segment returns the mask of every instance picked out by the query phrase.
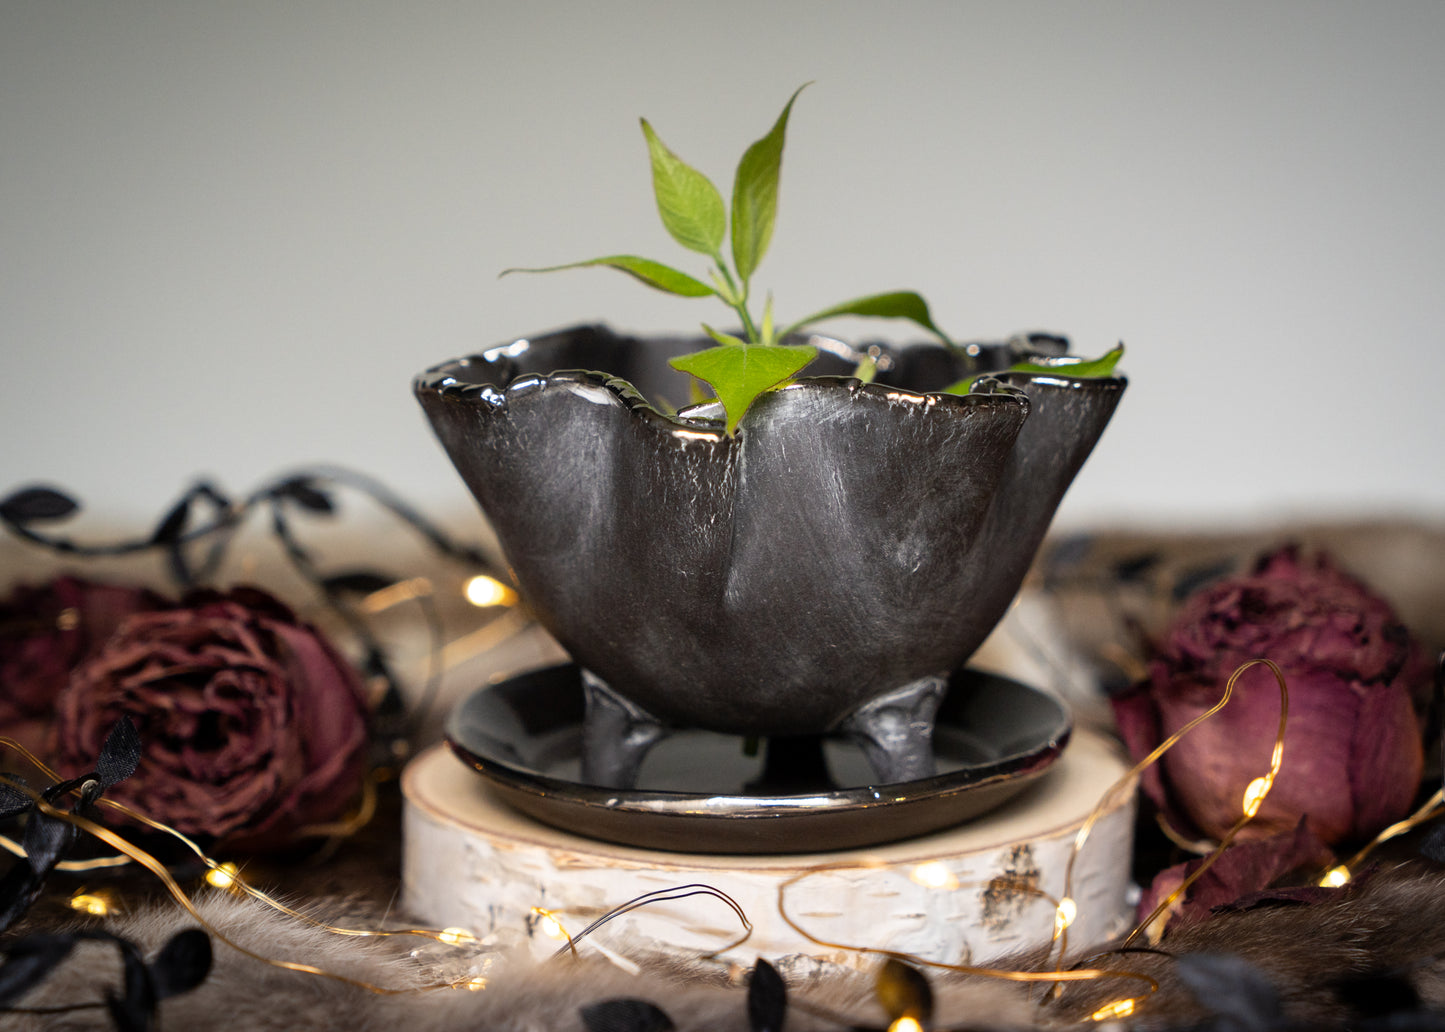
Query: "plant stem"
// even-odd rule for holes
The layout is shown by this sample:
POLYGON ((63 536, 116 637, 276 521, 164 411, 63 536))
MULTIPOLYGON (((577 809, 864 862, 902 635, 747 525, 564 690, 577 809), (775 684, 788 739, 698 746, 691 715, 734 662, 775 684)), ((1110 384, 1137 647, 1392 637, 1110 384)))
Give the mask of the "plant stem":
POLYGON ((748 286, 745 281, 740 291, 726 264, 719 255, 714 255, 714 261, 736 301, 729 302, 741 319, 747 341, 752 344, 762 343, 757 329, 747 308, 748 286))

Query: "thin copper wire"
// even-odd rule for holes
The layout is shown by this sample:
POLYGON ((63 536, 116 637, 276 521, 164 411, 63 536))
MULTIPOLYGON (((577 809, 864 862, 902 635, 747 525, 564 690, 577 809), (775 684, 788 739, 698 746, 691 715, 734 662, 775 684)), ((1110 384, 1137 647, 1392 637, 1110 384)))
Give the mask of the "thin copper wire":
MULTIPOLYGON (((201 916, 187 895, 159 861, 109 829, 45 803, 40 796, 22 785, 14 786, 32 799, 42 812, 71 823, 117 849, 127 863, 136 862, 158 877, 171 895, 207 932, 251 958, 280 968, 322 976, 384 995, 468 986, 466 980, 406 989, 390 989, 332 973, 314 966, 270 959, 237 945, 201 916)), ((721 899, 738 917, 745 929, 743 936, 701 957, 707 960, 747 942, 754 928, 739 904, 726 893, 701 883, 650 892, 627 902, 592 923, 577 936, 572 936, 559 921, 556 925, 568 941, 558 953, 576 952, 576 943, 611 919, 648 904, 703 894, 721 899)), ((294 919, 333 934, 358 937, 421 936, 450 945, 476 940, 468 932, 463 939, 453 930, 411 929, 362 930, 338 927, 317 920, 280 902, 238 876, 227 872, 235 889, 294 919)), ((151 828, 168 834, 180 841, 212 871, 223 871, 222 865, 209 857, 191 838, 123 804, 102 798, 97 802, 151 828)), ((16 748, 54 779, 59 778, 17 743, 16 748)), ((536 911, 557 920, 548 912, 534 907, 536 911)))
MULTIPOLYGON (((1217 849, 1209 856, 1167 896, 1157 904, 1153 911, 1126 937, 1121 948, 1128 948, 1200 878, 1219 858, 1241 830, 1251 821, 1272 788, 1282 766, 1285 733, 1288 717, 1288 687, 1283 673, 1275 663, 1266 659, 1255 659, 1244 664, 1235 670, 1227 682, 1224 694, 1219 704, 1205 713, 1206 717, 1216 712, 1230 699, 1235 684, 1245 671, 1256 665, 1265 665, 1273 674, 1280 690, 1280 716, 1268 773, 1264 777, 1263 789, 1254 800, 1254 805, 1246 808, 1242 816, 1223 836, 1217 849)), ((1197 718, 1167 740, 1147 758, 1151 762, 1198 723, 1197 718)))
MULTIPOLYGON (((135 846, 116 833, 86 818, 58 809, 24 786, 15 786, 34 801, 39 812, 71 824, 125 854, 152 873, 162 884, 175 901, 211 936, 246 956, 272 967, 309 974, 346 984, 380 995, 398 995, 403 993, 429 991, 464 986, 465 982, 450 982, 418 987, 388 988, 328 971, 312 965, 266 957, 236 943, 202 916, 185 892, 158 859, 135 846)), ((376 933, 352 932, 348 934, 372 934, 376 933)))
POLYGON ((394 582, 388 586, 369 593, 361 601, 360 608, 368 614, 375 615, 401 604, 423 597, 431 597, 434 593, 432 582, 423 575, 394 582))
POLYGON ((1411 830, 1428 820, 1438 815, 1445 806, 1445 789, 1440 789, 1431 795, 1414 813, 1380 832, 1377 836, 1341 865, 1352 875, 1360 863, 1377 847, 1387 841, 1411 830))
MULTIPOLYGON (((68 872, 81 872, 123 866, 133 861, 123 854, 80 861, 61 861, 56 865, 57 869, 68 872)), ((12 738, 0 736, 0 747, 20 754, 29 764, 53 782, 59 782, 63 779, 18 741, 12 738)), ((20 858, 25 858, 28 854, 22 845, 9 837, 0 835, 0 847, 20 858)), ((12 779, 6 779, 5 783, 23 792, 25 787, 12 779)))
MULTIPOLYGON (((209 857, 197 843, 183 833, 117 801, 102 797, 97 802, 147 827, 171 836, 181 843, 210 870, 228 874, 235 889, 290 917, 334 934, 359 937, 386 937, 404 935, 415 935, 451 944, 456 934, 430 929, 349 929, 322 922, 290 907, 240 878, 223 870, 222 864, 209 857)), ((86 870, 91 866, 117 866, 134 862, 150 867, 140 857, 150 857, 145 852, 127 842, 128 849, 119 849, 119 856, 103 858, 101 863, 80 862, 67 867, 65 861, 56 866, 68 870, 86 870)), ((0 738, 0 745, 12 747, 53 781, 61 781, 60 776, 13 739, 0 738)), ((42 797, 18 783, 9 783, 38 803, 42 797)), ((371 813, 375 807, 375 785, 368 779, 371 813)), ((367 808, 367 793, 363 793, 363 813, 367 808)), ((23 848, 16 844, 17 855, 25 856, 23 848)))
MULTIPOLYGON (((20 754, 25 760, 51 780, 57 782, 63 780, 58 773, 52 770, 22 744, 12 738, 0 736, 0 746, 20 754)), ((23 790, 22 786, 12 780, 6 783, 23 790)))
POLYGON ((530 934, 531 924, 531 916, 541 916, 551 921, 566 940, 566 944, 560 948, 559 953, 570 952, 574 958, 578 956, 575 942, 572 936, 551 911, 539 906, 533 906, 529 913, 528 926, 530 934))
MULTIPOLYGON (((101 798, 99 803, 151 828, 170 835, 179 841, 199 859, 209 870, 222 872, 232 878, 234 887, 254 899, 278 911, 312 926, 338 935, 358 937, 385 937, 411 935, 428 938, 447 944, 457 944, 457 932, 415 928, 395 929, 353 929, 336 926, 320 921, 292 908, 248 883, 244 879, 223 870, 223 865, 207 855, 198 844, 182 833, 118 802, 101 798)), ((465 942, 474 938, 469 933, 465 942)))
POLYGON ((1215 850, 1217 843, 1208 839, 1192 840, 1188 838, 1170 824, 1161 813, 1155 813, 1155 825, 1169 842, 1183 851, 1202 856, 1207 855, 1215 850))
MULTIPOLYGON (((1071 899, 1074 869, 1080 852, 1099 820, 1111 809, 1122 792, 1132 789, 1136 779, 1190 731, 1215 715, 1230 701, 1239 678, 1254 665, 1266 665, 1275 676, 1281 695, 1281 712, 1268 772, 1258 793, 1252 797, 1243 816, 1226 834, 1211 856, 1130 933, 1116 953, 1131 949, 1132 943, 1214 863, 1243 827, 1253 818, 1271 789, 1282 765, 1285 731, 1288 719, 1288 688, 1281 670, 1268 659, 1253 659, 1232 672, 1219 702, 1172 734, 1109 787, 1076 834, 1065 869, 1064 894, 1057 900, 1035 887, 1002 882, 1004 888, 1026 891, 1054 902, 1056 912, 1064 899, 1071 899)), ((823 871, 857 866, 849 863, 835 863, 808 869, 780 884, 777 899, 778 915, 792 930, 815 945, 830 949, 889 957, 909 963, 957 973, 1021 982, 1050 983, 1061 989, 1064 983, 1124 977, 1145 983, 1146 995, 1114 1001, 1097 1012, 1101 1015, 1123 1006, 1132 1010, 1160 988, 1158 981, 1143 972, 1094 968, 1029 972, 945 963, 886 949, 834 942, 816 937, 786 913, 786 890, 804 878, 823 871)), ((1059 943, 1060 966, 1067 946, 1067 924, 1056 919, 1054 941, 1059 943)), ((1428 804, 1414 817, 1386 832, 1396 834, 1422 819, 1432 809, 1428 804)))
MULTIPOLYGON (((376 813, 376 778, 367 778, 361 785, 361 802, 357 812, 346 820, 327 824, 313 824, 298 831, 298 837, 342 837, 356 833, 369 824, 376 813)), ((116 801, 101 796, 100 804, 158 831, 175 837, 213 870, 220 870, 220 865, 205 855, 205 851, 182 833, 116 801)), ((134 858, 122 853, 115 856, 99 857, 89 860, 63 860, 54 866, 65 872, 84 872, 112 867, 122 867, 134 862, 134 858)), ((53 782, 65 780, 18 741, 0 735, 0 746, 18 753, 33 767, 53 782)), ((25 847, 5 835, 0 835, 0 847, 19 857, 26 857, 25 847)), ((9 783, 24 792, 23 786, 13 781, 9 783)))
POLYGON ((518 605, 507 609, 504 613, 473 631, 451 641, 442 650, 442 669, 450 670, 492 648, 502 641, 526 627, 532 622, 529 614, 518 605))
POLYGON ((575 936, 567 935, 568 943, 552 955, 554 959, 570 949, 575 956, 575 945, 591 933, 612 920, 636 909, 653 903, 670 901, 696 895, 710 895, 723 901, 737 916, 744 928, 744 933, 741 937, 702 956, 701 960, 715 959, 721 954, 742 945, 751 937, 754 929, 742 907, 729 894, 704 883, 692 883, 648 892, 619 905, 595 920, 575 936))
MULTIPOLYGON (((125 866, 133 862, 129 857, 122 855, 114 855, 84 860, 61 861, 56 865, 57 869, 68 872, 82 872, 125 866)), ((19 858, 26 858, 28 854, 23 845, 5 835, 0 835, 0 847, 19 858)))
POLYGON ((377 786, 379 779, 374 770, 362 781, 362 792, 357 811, 353 814, 339 821, 303 826, 294 833, 296 838, 346 838, 354 835, 369 824, 376 814, 378 793, 377 786))
MULTIPOLYGON (((82 861, 60 861, 55 867, 68 871, 82 871, 137 863, 157 877, 176 901, 210 934, 248 957, 279 968, 317 975, 383 995, 469 986, 467 980, 403 989, 389 989, 304 964, 270 959, 236 944, 202 917, 183 890, 159 860, 116 833, 81 816, 58 809, 21 783, 6 782, 30 798, 41 812, 74 825, 117 850, 117 855, 82 861)), ((289 917, 333 934, 359 937, 420 936, 451 945, 477 941, 470 933, 429 929, 350 929, 327 924, 289 907, 227 871, 184 834, 114 800, 102 798, 97 802, 151 828, 170 835, 184 844, 209 870, 225 873, 235 889, 289 917)), ((518 609, 510 609, 499 618, 445 648, 440 667, 450 669, 525 624, 528 618, 518 609)), ((369 823, 376 811, 376 778, 368 777, 364 782, 359 812, 342 821, 300 828, 298 837, 345 837, 369 823)), ((430 593, 431 585, 422 577, 402 582, 379 609, 430 593)), ((30 765, 55 783, 63 778, 15 739, 0 735, 0 746, 21 754, 30 765)), ((27 856, 22 844, 0 835, 0 847, 20 857, 27 856)), ((437 673, 438 657, 433 656, 433 677, 437 673)))
MULTIPOLYGON (((1229 701, 1238 678, 1253 665, 1266 665, 1273 671, 1281 689, 1281 717, 1269 773, 1247 812, 1226 835, 1213 855, 1129 934, 1120 950, 1124 950, 1203 874, 1259 809, 1281 767, 1288 706, 1287 686, 1277 666, 1268 660, 1255 660, 1241 666, 1232 675, 1219 702, 1172 735, 1110 787, 1077 833, 1065 871, 1065 898, 1069 898, 1075 862, 1092 829, 1120 792, 1187 733, 1216 713, 1229 701)), ((1146 973, 1089 968, 1038 972, 1016 971, 934 961, 893 950, 831 942, 812 935, 786 912, 786 890, 809 875, 857 864, 837 863, 810 868, 779 885, 777 900, 779 915, 792 930, 814 944, 825 948, 889 957, 914 964, 963 974, 1021 982, 1061 984, 1107 978, 1126 978, 1146 983, 1147 995, 1113 1002, 1110 1007, 1136 1004, 1159 990, 1159 983, 1146 973)), ((160 862, 102 826, 52 807, 23 786, 15 785, 34 800, 44 813, 71 822, 112 846, 156 875, 181 905, 212 934, 240 952, 273 966, 319 975, 382 994, 422 990, 381 988, 304 964, 271 960, 236 945, 203 919, 160 862)), ((738 904, 720 891, 701 885, 662 890, 633 899, 595 921, 559 951, 574 950, 577 941, 611 919, 649 903, 699 894, 713 894, 729 904, 747 929, 742 938, 707 955, 712 958, 747 941, 753 928, 738 904)), ((239 880, 237 884, 251 896, 296 919, 337 934, 363 936, 415 934, 454 944, 457 934, 419 929, 371 931, 339 928, 316 921, 239 880)), ((103 799, 99 802, 179 839, 213 870, 221 867, 183 834, 114 801, 103 799)), ((1349 863, 1353 864, 1378 843, 1411 828, 1431 815, 1442 803, 1439 792, 1412 817, 1387 829, 1349 863)), ((56 781, 59 777, 16 741, 0 737, 0 743, 20 751, 30 763, 56 781)), ((1061 902, 1034 886, 995 880, 994 884, 1051 900, 1057 910, 1061 902)), ((1056 926, 1055 938, 1061 941, 1060 958, 1066 945, 1067 926, 1056 926)), ((466 982, 450 982, 423 989, 453 988, 466 982)))
POLYGON ((1159 990, 1159 982, 1145 973, 1123 970, 1085 969, 1035 972, 985 967, 936 961, 903 952, 884 948, 842 943, 826 940, 812 934, 789 915, 786 908, 786 893, 789 888, 806 878, 831 870, 857 868, 857 863, 837 862, 813 867, 796 874, 779 884, 777 891, 777 908, 779 916, 793 931, 813 944, 827 949, 890 958, 914 965, 960 974, 994 978, 1010 981, 1032 983, 1057 983, 1092 981, 1107 978, 1124 978, 1144 982, 1150 995, 1159 990))
MULTIPOLYGON (((1155 763, 1189 732, 1218 713, 1231 699, 1236 681, 1241 671, 1248 667, 1241 667, 1230 678, 1219 701, 1203 713, 1197 716, 1167 738, 1111 785, 1077 832, 1066 864, 1064 878, 1064 897, 1071 897, 1075 865, 1083 847, 1094 827, 1118 795, 1126 789, 1132 791, 1136 780, 1144 771, 1155 763)), ((1060 964, 1067 946, 1067 937, 1065 933, 1060 945, 1060 964)))

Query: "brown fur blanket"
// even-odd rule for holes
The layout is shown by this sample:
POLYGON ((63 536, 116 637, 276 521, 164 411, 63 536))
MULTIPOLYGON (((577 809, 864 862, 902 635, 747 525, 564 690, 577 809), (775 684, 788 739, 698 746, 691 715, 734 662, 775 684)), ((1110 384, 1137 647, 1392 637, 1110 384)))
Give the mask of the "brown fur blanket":
MULTIPOLYGON (((337 1028, 352 1032, 442 1032, 488 1030, 583 1032, 583 1009, 609 999, 638 998, 654 1003, 680 1030, 748 1030, 746 973, 705 965, 652 966, 635 976, 596 958, 533 961, 517 948, 453 950, 412 937, 373 939, 336 936, 222 892, 202 899, 204 917, 238 944, 268 957, 313 965, 355 980, 404 991, 382 996, 354 985, 269 966, 217 942, 213 969, 201 987, 162 1002, 159 1015, 164 1029, 288 1030, 337 1028), (479 991, 415 989, 484 969, 487 986, 479 991)), ((1445 874, 1408 865, 1377 875, 1323 903, 1266 905, 1219 915, 1172 933, 1155 951, 1078 956, 1079 964, 1150 974, 1161 986, 1125 1024, 1143 1028, 1445 1028, 1445 984, 1440 957, 1445 953, 1445 874)), ((1138 991, 1124 980, 1084 984, 1054 997, 1036 988, 1003 981, 933 975, 934 1027, 944 1029, 1100 1027, 1088 1018, 1102 1004, 1138 991)), ((18 1003, 32 1012, 0 1014, 0 1029, 55 1030, 113 1028, 103 1008, 57 1012, 49 1008, 100 1001, 121 975, 113 949, 88 942, 18 1003)), ((770 957, 788 980, 787 1032, 887 1025, 870 977, 770 957)), ((172 903, 161 902, 107 922, 106 927, 152 951, 195 921, 172 903)), ((355 925, 369 915, 335 900, 312 910, 319 917, 355 925)), ((1013 965, 1027 969, 1035 962, 1024 956, 1013 965)))

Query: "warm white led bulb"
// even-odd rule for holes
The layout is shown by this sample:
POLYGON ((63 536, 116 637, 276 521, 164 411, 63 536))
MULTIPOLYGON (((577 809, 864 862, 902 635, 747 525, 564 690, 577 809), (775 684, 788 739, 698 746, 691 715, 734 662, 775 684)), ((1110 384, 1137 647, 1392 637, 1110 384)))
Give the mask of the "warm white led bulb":
POLYGON ((211 868, 205 876, 205 880, 213 887, 220 889, 230 889, 235 885, 238 879, 239 870, 235 864, 227 862, 211 868))
POLYGON ((1255 816, 1271 787, 1273 778, 1271 774, 1254 779, 1247 787, 1244 794, 1242 808, 1245 816, 1251 818, 1255 816))
POLYGON ((952 871, 945 865, 938 861, 932 861, 915 866, 910 873, 911 880, 920 885, 934 889, 955 890, 959 888, 958 880, 952 871))
POLYGON ((1136 1002, 1132 997, 1115 1001, 1098 1009, 1090 1016, 1092 1021, 1099 1022, 1132 1016, 1136 1008, 1136 1002))
POLYGON ((469 603, 479 608, 498 606, 509 606, 515 603, 516 596, 512 589, 494 578, 484 575, 471 577, 465 584, 464 593, 469 603))
POLYGON ((94 916, 104 916, 112 912, 112 907, 103 895, 79 892, 69 898, 68 905, 73 909, 94 916))
POLYGON ((1333 868, 1322 877, 1319 884, 1324 887, 1340 887, 1348 883, 1351 878, 1351 873, 1347 867, 1342 865, 1333 868))

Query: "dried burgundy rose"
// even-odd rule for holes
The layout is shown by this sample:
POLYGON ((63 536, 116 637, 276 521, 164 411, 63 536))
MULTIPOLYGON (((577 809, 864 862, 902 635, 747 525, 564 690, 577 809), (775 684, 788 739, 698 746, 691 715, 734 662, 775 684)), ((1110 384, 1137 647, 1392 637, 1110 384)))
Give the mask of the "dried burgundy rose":
POLYGON ((82 659, 98 650, 125 618, 133 613, 159 609, 168 604, 159 596, 143 588, 96 583, 65 575, 42 586, 19 586, 0 605, 0 734, 17 739, 32 750, 40 753, 56 698, 66 684, 72 670, 82 659))
MULTIPOLYGON (((1271 904, 1308 904, 1327 899, 1339 890, 1315 885, 1310 876, 1333 863, 1334 858, 1328 848, 1315 836, 1303 818, 1292 831, 1236 843, 1227 848, 1163 915, 1154 930, 1170 924, 1203 921, 1216 911, 1271 904), (1282 883, 1296 887, 1275 888, 1282 883)), ((1141 898, 1138 911, 1142 921, 1206 862, 1202 857, 1161 870, 1141 898)))
POLYGON ((56 718, 62 765, 72 773, 88 769, 115 720, 128 714, 140 732, 143 750, 137 774, 112 789, 108 795, 188 834, 213 836, 231 848, 261 850, 284 845, 298 828, 338 817, 354 799, 365 769, 368 735, 363 691, 355 670, 312 628, 299 622, 284 605, 258 590, 237 588, 228 594, 195 596, 184 608, 135 615, 125 621, 100 652, 77 668, 59 699, 56 718))
MULTIPOLYGON (((1253 573, 1216 583, 1188 599, 1151 663, 1151 679, 1113 700, 1123 739, 1137 759, 1218 701, 1231 674, 1247 661, 1265 657, 1280 666, 1289 688, 1289 709, 1282 770, 1254 821, 1241 834, 1245 839, 1290 831, 1301 816, 1326 844, 1367 838, 1406 814, 1418 787, 1422 764, 1421 730, 1411 697, 1424 673, 1416 647, 1388 603, 1320 555, 1310 562, 1288 547, 1262 559, 1253 573)), ((1258 665, 1242 676, 1227 707, 1183 738, 1144 776, 1143 787, 1181 832, 1219 838, 1241 817, 1244 792, 1252 780, 1266 772, 1278 728, 1279 691, 1272 673, 1258 665)))

